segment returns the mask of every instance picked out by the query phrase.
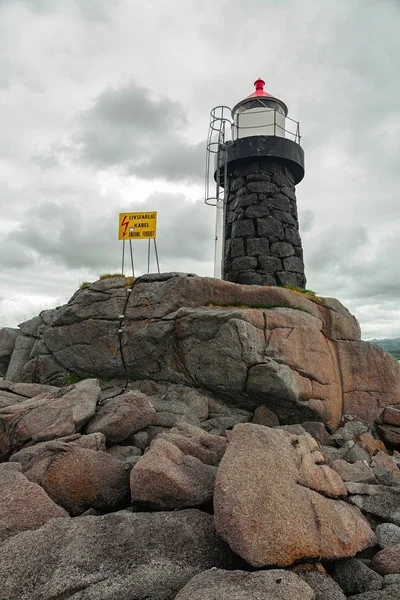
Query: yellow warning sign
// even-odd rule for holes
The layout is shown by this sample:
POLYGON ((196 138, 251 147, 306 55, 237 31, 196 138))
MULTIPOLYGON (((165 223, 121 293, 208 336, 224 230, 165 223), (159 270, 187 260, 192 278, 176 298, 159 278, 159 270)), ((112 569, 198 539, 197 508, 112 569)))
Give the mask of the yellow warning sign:
POLYGON ((156 230, 157 212, 136 212, 134 213, 119 213, 119 233, 118 238, 119 240, 150 239, 156 239, 156 230))

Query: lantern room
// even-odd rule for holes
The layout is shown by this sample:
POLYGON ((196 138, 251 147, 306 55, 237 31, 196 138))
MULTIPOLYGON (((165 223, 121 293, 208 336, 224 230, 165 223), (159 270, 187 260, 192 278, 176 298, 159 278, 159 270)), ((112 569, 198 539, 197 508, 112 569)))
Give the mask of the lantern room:
POLYGON ((207 141, 206 178, 206 203, 212 205, 219 201, 218 186, 225 187, 225 182, 229 169, 239 161, 248 161, 260 158, 269 160, 284 166, 291 171, 296 185, 304 178, 304 152, 300 144, 300 132, 299 123, 288 116, 288 107, 283 101, 264 91, 265 82, 260 78, 254 82, 255 91, 251 94, 236 104, 232 110, 226 106, 218 106, 211 110, 209 131, 207 141), (210 176, 213 165, 213 178, 217 185, 215 196, 211 191, 210 184, 210 176))
POLYGON ((265 82, 260 78, 254 82, 255 92, 250 95, 236 104, 232 111, 232 136, 233 140, 260 135, 286 137, 286 118, 288 113, 288 109, 284 102, 264 91, 265 82))

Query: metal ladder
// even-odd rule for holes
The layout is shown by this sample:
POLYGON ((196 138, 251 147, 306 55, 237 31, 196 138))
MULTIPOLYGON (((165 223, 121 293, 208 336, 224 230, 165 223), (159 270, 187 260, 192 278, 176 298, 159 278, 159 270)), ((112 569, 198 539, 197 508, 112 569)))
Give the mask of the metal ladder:
POLYGON ((227 196, 227 164, 225 160, 224 164, 224 178, 223 191, 221 194, 221 179, 220 175, 221 155, 224 150, 224 145, 226 141, 226 135, 227 123, 231 129, 232 124, 231 117, 231 108, 222 105, 214 108, 210 113, 210 124, 207 138, 206 155, 205 182, 205 204, 216 207, 215 245, 214 264, 214 277, 222 280, 223 274, 225 217, 227 196), (215 193, 213 194, 211 190, 214 183, 214 170, 218 171, 215 183, 215 193))

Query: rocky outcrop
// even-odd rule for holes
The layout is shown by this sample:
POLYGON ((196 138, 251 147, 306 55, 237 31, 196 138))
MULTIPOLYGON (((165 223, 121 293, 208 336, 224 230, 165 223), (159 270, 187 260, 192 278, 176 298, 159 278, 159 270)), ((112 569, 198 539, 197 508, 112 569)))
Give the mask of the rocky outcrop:
MULTIPOLYGON (((285 288, 240 285, 208 278, 175 274, 142 277, 135 281, 123 323, 123 350, 130 380, 153 380, 160 385, 173 385, 196 390, 204 395, 235 404, 240 410, 252 411, 264 403, 283 423, 319 420, 336 429, 344 415, 361 420, 369 426, 384 412, 386 405, 395 407, 400 403, 399 362, 379 348, 361 341, 358 323, 337 300, 318 298, 285 288)), ((71 373, 81 377, 124 378, 124 371, 118 344, 118 322, 126 297, 126 278, 111 278, 94 283, 77 292, 68 304, 55 311, 48 311, 22 326, 24 353, 16 348, 11 356, 13 366, 6 379, 62 384, 71 373)), ((395 438, 398 426, 386 422, 381 425, 391 440, 395 438)), ((163 420, 155 425, 171 427, 171 422, 163 420)), ((199 425, 195 415, 190 422, 199 425)))
POLYGON ((248 286, 177 274, 146 276, 136 281, 122 325, 123 353, 128 369, 126 381, 118 343, 118 323, 126 299, 125 278, 104 280, 79 291, 64 308, 46 312, 22 325, 6 370, 16 381, 0 379, 0 600, 115 600, 175 600, 228 597, 246 600, 293 597, 320 600, 386 600, 400 597, 398 577, 400 460, 396 435, 399 429, 399 365, 386 353, 360 341, 358 323, 339 302, 274 287, 248 286))
MULTIPOLYGON (((387 521, 378 527, 376 539, 365 518, 376 528, 376 518, 393 520, 399 487, 395 459, 377 447, 372 457, 359 443, 368 432, 363 424, 349 421, 332 436, 319 427, 311 428, 317 437, 328 443, 333 465, 340 464, 336 472, 326 465, 318 442, 299 425, 269 427, 245 422, 220 437, 184 421, 169 430, 148 424, 140 418, 128 421, 134 432, 131 436, 123 417, 113 421, 112 437, 100 431, 85 434, 103 413, 108 401, 113 407, 120 396, 122 408, 126 402, 118 387, 104 390, 111 397, 102 404, 94 404, 96 413, 76 433, 40 442, 44 417, 30 420, 29 436, 20 436, 8 463, 0 466, 0 473, 9 473, 2 486, 4 523, 8 523, 1 548, 0 575, 5 582, 4 600, 68 597, 81 593, 83 598, 118 597, 128 589, 131 599, 160 598, 173 599, 179 591, 183 598, 208 593, 210 598, 224 592, 253 600, 255 594, 268 598, 290 593, 311 598, 343 600, 344 594, 323 568, 306 561, 322 560, 345 590, 394 592, 395 582, 378 589, 376 585, 395 571, 398 539, 396 525, 387 521), (366 546, 377 558, 368 567, 358 560, 353 564, 352 586, 348 586, 341 559, 332 573, 332 559, 353 556, 366 546), (345 460, 356 447, 365 453, 367 464, 345 460), (353 507, 365 496, 378 497, 376 505, 353 507), (279 565, 293 568, 296 575, 269 570, 279 565), (234 555, 218 536, 218 530, 232 548, 234 555), (253 575, 254 565, 263 570, 253 575), (377 550, 391 549, 385 556, 377 550), (197 504, 204 512, 191 510, 197 504), (131 446, 133 439, 143 447, 131 446), (370 483, 356 483, 366 477, 370 483), (138 421, 145 428, 137 431, 138 421), (338 472, 345 474, 345 484, 338 472)), ((66 422, 81 423, 76 415, 87 415, 88 397, 98 398, 100 388, 91 380, 59 390, 59 399, 65 398, 66 422), (73 407, 75 422, 69 418, 73 407)), ((19 399, 14 406, 37 406, 37 399, 54 399, 57 395, 53 389, 3 382, 3 387, 19 399), (15 392, 30 394, 39 391, 38 397, 26 398, 15 392)), ((146 416, 153 397, 133 391, 124 396, 140 399, 140 408, 146 416)), ((53 431, 57 437, 65 430, 58 424, 53 431)), ((153 393, 158 386, 140 384, 153 393)), ((210 401, 212 411, 218 405, 210 401)))

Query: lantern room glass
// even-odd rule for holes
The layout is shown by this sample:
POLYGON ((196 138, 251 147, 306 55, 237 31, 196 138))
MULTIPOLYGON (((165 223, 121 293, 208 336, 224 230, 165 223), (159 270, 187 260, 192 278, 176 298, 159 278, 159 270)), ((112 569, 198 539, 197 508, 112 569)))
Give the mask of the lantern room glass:
POLYGON ((235 110, 233 114, 232 133, 232 139, 234 140, 252 136, 257 136, 261 135, 272 136, 285 137, 285 113, 282 106, 273 99, 261 98, 252 98, 242 102, 235 110))

